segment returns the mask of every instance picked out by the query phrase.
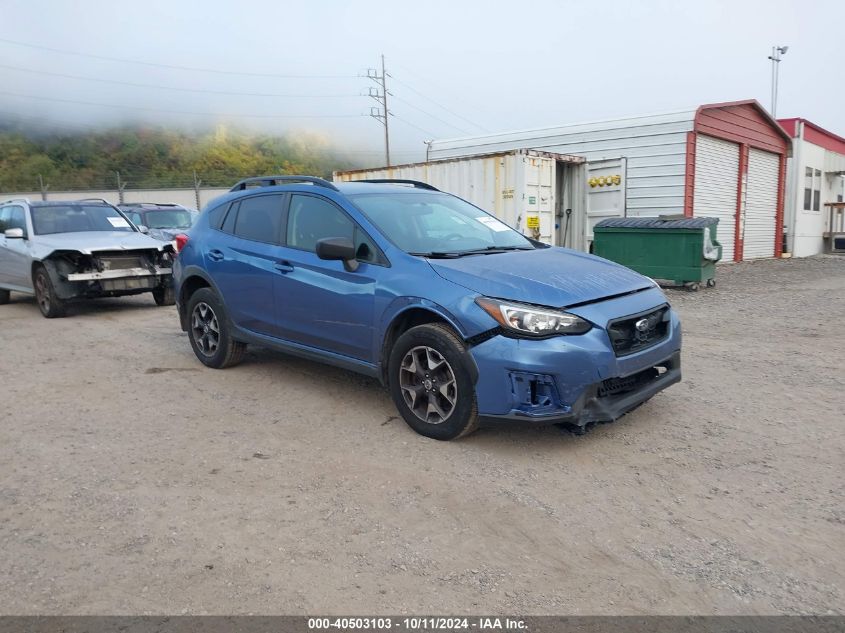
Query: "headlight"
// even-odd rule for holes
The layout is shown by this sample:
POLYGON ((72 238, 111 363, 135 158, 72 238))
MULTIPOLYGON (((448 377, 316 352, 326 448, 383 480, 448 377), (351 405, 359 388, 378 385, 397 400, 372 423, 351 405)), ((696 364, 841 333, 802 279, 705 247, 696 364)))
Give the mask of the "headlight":
POLYGON ((495 319, 502 327, 511 332, 529 336, 544 337, 542 336, 584 334, 592 328, 591 324, 577 316, 565 312, 542 308, 516 303, 506 302, 494 299, 480 297, 475 300, 477 304, 495 319))

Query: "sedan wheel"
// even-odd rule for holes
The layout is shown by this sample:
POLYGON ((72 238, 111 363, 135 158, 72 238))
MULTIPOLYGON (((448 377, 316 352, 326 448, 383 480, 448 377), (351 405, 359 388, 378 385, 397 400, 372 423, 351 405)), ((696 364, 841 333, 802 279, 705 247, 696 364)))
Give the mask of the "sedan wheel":
POLYGON ((35 292, 36 302, 43 316, 47 318, 57 318, 65 316, 65 306, 63 301, 57 297, 48 274, 45 268, 39 267, 34 274, 33 283, 35 292))

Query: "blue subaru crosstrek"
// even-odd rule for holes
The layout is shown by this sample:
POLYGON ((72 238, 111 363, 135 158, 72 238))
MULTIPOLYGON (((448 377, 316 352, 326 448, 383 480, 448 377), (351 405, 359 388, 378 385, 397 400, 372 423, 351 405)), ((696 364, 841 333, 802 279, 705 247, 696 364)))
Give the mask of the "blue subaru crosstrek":
POLYGON ((386 384, 402 417, 418 433, 446 441, 472 432, 481 422, 514 420, 564 424, 581 431, 590 423, 613 421, 680 379, 681 327, 660 288, 651 279, 598 257, 533 241, 466 201, 415 181, 365 181, 335 184, 314 177, 270 176, 248 179, 208 205, 187 235, 176 238, 180 251, 173 270, 180 322, 198 359, 209 368, 224 368, 240 361, 248 344, 260 345, 373 376, 386 384))

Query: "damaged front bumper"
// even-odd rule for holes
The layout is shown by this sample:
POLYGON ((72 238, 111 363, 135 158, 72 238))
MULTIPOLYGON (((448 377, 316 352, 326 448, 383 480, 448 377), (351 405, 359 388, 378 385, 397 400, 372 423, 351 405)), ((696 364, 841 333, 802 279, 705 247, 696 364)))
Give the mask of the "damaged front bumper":
POLYGON ((101 272, 71 273, 67 275, 67 281, 86 281, 153 276, 172 275, 172 268, 165 268, 156 267, 151 271, 145 268, 140 268, 117 270, 108 270, 101 272))

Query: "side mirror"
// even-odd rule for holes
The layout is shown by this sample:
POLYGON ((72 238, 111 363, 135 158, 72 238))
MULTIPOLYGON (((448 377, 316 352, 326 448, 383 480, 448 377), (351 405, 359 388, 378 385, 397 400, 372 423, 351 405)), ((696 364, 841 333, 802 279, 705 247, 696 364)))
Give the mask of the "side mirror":
POLYGON ((325 238, 317 241, 316 246, 316 254, 320 259, 329 260, 339 260, 343 261, 345 269, 350 272, 356 271, 358 267, 355 248, 353 242, 348 238, 325 238))
POLYGON ((147 226, 143 225, 138 225, 138 227, 137 227, 140 232, 144 234, 148 234, 149 233, 149 229, 147 226))
POLYGON ((10 228, 5 230, 4 234, 7 239, 23 239, 25 236, 23 228, 10 228))

